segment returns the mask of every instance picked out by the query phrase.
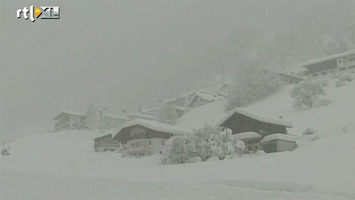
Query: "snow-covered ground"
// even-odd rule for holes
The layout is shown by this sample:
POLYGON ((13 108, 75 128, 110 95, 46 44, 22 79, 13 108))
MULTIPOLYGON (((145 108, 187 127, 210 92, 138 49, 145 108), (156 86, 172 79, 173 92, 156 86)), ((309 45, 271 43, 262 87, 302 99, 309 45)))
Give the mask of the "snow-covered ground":
MULTIPOLYGON (((248 110, 265 115, 276 116, 282 115, 285 120, 293 122, 294 128, 290 129, 290 134, 301 135, 306 128, 312 128, 317 130, 319 139, 312 142, 303 139, 299 140, 301 145, 293 152, 275 153, 257 156, 246 156, 230 160, 218 161, 212 161, 179 165, 159 165, 159 156, 146 157, 141 159, 129 158, 121 158, 118 153, 98 153, 93 151, 93 138, 99 136, 93 132, 79 131, 69 131, 41 134, 15 141, 11 145, 11 156, 1 156, 1 199, 268 199, 272 200, 283 199, 297 200, 304 199, 317 199, 328 200, 355 199, 355 150, 354 146, 355 136, 355 81, 338 88, 334 87, 334 82, 330 83, 327 89, 327 98, 331 100, 331 105, 301 111, 292 109, 292 102, 289 94, 291 87, 285 87, 274 95, 248 107, 248 110)), ((179 121, 179 125, 192 126, 190 120, 194 119, 201 124, 211 121, 216 121, 217 115, 222 115, 223 103, 218 102, 210 105, 211 109, 215 109, 216 115, 210 118, 205 112, 205 120, 201 119, 198 113, 193 110, 179 121)))

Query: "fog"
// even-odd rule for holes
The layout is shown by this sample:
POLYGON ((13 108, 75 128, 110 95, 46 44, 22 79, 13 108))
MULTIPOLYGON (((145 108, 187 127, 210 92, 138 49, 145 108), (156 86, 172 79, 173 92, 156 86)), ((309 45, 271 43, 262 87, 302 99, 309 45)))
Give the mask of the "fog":
POLYGON ((158 105, 158 99, 170 98, 182 93, 202 79, 221 72, 234 72, 238 67, 240 57, 244 52, 253 48, 248 41, 262 40, 264 36, 286 27, 291 27, 294 21, 306 16, 323 20, 331 26, 342 22, 344 26, 354 20, 355 1, 290 1, 286 0, 248 1, 127 1, 116 0, 94 1, 51 1, 51 5, 61 6, 60 20, 38 20, 34 22, 16 18, 16 10, 31 5, 43 6, 49 3, 40 1, 1 1, 0 18, 1 22, 0 103, 0 125, 1 137, 5 139, 53 130, 53 117, 62 109, 76 110, 84 112, 90 104, 99 103, 107 106, 110 113, 120 115, 122 108, 134 113, 139 107, 146 108, 158 105), (244 45, 242 49, 237 45, 244 45))

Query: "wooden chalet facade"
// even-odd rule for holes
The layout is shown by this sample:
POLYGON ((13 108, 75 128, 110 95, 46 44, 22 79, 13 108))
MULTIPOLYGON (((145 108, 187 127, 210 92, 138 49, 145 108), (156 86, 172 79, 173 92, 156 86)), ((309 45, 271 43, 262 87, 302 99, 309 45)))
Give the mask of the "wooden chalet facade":
POLYGON ((62 111, 53 119, 56 121, 55 124, 55 131, 71 130, 82 129, 84 126, 85 115, 81 113, 73 111, 62 111))
POLYGON ((171 137, 175 135, 186 133, 186 132, 173 126, 154 121, 146 120, 142 119, 138 119, 125 123, 118 132, 112 139, 120 142, 123 148, 121 153, 122 157, 137 157, 148 156, 156 154, 161 154, 165 142, 171 137))
POLYGON ((344 73, 355 72, 355 50, 351 50, 343 53, 336 54, 322 58, 313 60, 310 61, 300 65, 302 67, 306 69, 305 72, 305 76, 309 77, 310 78, 314 78, 327 76, 340 74, 344 73))
POLYGON ((119 151, 120 145, 121 144, 117 141, 112 139, 112 134, 109 134, 107 135, 95 138, 94 141, 95 142, 94 147, 96 152, 116 151, 119 151))

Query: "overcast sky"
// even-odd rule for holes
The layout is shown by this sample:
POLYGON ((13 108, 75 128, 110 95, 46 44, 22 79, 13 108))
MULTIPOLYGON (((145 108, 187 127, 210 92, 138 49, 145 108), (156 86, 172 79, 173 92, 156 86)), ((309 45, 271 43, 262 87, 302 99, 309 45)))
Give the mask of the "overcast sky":
POLYGON ((232 40, 236 40, 241 33, 259 36, 286 25, 293 19, 305 15, 323 15, 330 18, 336 17, 338 13, 354 12, 354 1, 291 1, 287 0, 243 1, 199 1, 195 0, 177 1, 123 1, 119 0, 91 1, 70 1, 66 0, 54 1, 41 1, 21 0, 15 1, 1 0, 0 22, 1 28, 0 114, 1 136, 5 138, 20 135, 25 135, 53 129, 53 117, 62 109, 84 111, 92 103, 101 102, 107 105, 113 114, 119 114, 123 108, 132 111, 140 106, 146 108, 155 104, 158 98, 171 97, 178 94, 196 82, 202 75, 219 72, 215 60, 222 60, 223 55, 217 53, 221 58, 211 58, 232 40), (61 11, 59 20, 38 20, 34 22, 16 18, 16 10, 31 5, 43 6, 48 4, 60 6, 61 11))

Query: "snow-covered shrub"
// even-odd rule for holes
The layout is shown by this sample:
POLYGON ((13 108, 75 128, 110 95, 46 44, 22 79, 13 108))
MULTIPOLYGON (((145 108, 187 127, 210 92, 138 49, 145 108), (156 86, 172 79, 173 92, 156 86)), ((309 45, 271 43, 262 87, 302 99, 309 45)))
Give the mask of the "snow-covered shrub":
POLYGON ((341 74, 343 75, 339 75, 338 78, 339 81, 346 82, 346 81, 350 82, 354 80, 354 77, 349 74, 341 74))
POLYGON ((178 118, 176 112, 175 108, 172 106, 167 104, 163 104, 160 108, 157 114, 157 121, 168 124, 174 125, 176 122, 178 118))
POLYGON ((241 140, 236 140, 235 142, 234 140, 235 146, 235 150, 237 155, 241 156, 245 150, 246 146, 245 143, 241 140))
POLYGON ((194 136, 190 135, 179 135, 171 138, 166 142, 164 146, 165 148, 163 149, 161 163, 164 164, 177 164, 181 163, 181 164, 185 163, 188 159, 192 157, 191 152, 193 152, 195 148, 194 140, 194 136))
POLYGON ((227 100, 225 107, 225 111, 229 111, 237 107, 241 107, 246 106, 252 103, 272 94, 280 87, 280 84, 278 76, 271 72, 268 72, 251 68, 252 69, 245 70, 238 75, 236 79, 236 85, 231 88, 230 94, 227 100))
POLYGON ((337 79, 338 77, 338 79, 335 85, 337 86, 335 87, 340 87, 344 85, 346 82, 350 82, 354 80, 354 77, 349 74, 340 74, 342 75, 338 75, 337 79))
POLYGON ((291 92, 291 96, 294 100, 294 107, 300 108, 301 107, 306 106, 310 108, 311 108, 315 105, 321 103, 320 96, 325 96, 325 92, 324 88, 320 82, 318 81, 312 81, 308 80, 298 84, 293 88, 291 92))
POLYGON ((206 125, 201 129, 196 130, 194 134, 188 135, 175 136, 171 138, 166 142, 163 153, 162 160, 161 164, 170 164, 185 163, 194 160, 205 161, 213 157, 218 157, 220 161, 226 158, 233 158, 236 154, 241 155, 244 150, 245 146, 244 142, 238 141, 234 141, 232 137, 232 133, 230 129, 226 129, 216 128, 212 126, 206 125))

